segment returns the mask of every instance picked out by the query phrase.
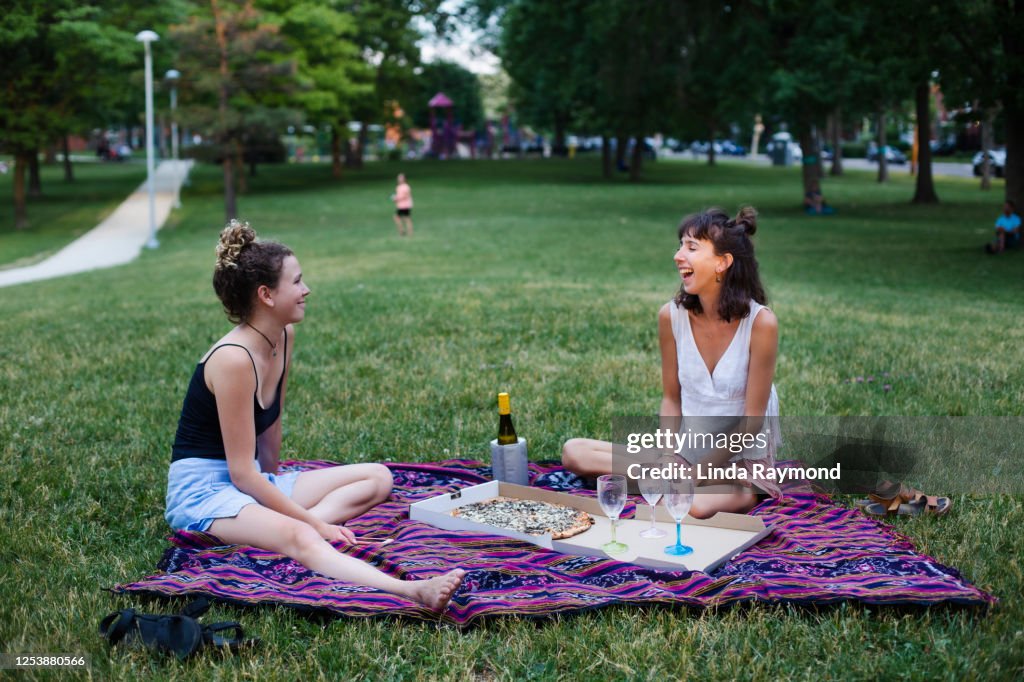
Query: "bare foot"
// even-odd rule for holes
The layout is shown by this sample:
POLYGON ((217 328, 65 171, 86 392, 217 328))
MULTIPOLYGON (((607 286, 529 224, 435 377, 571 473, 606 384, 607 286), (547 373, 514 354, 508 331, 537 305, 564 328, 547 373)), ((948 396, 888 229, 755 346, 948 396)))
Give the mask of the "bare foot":
POLYGON ((461 569, 454 569, 446 573, 426 580, 414 582, 412 598, 421 603, 428 608, 435 611, 443 611, 463 580, 466 571, 461 569))

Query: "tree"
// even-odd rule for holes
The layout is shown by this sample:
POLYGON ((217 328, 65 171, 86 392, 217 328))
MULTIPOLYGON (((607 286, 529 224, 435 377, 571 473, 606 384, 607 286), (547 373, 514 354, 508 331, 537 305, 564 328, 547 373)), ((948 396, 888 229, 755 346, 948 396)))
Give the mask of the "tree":
POLYGON ((766 4, 771 10, 768 15, 774 46, 771 62, 773 72, 769 82, 775 108, 794 129, 799 139, 803 154, 802 179, 803 193, 808 192, 821 177, 819 138, 818 134, 839 103, 848 98, 843 91, 843 82, 857 66, 852 56, 854 42, 859 39, 857 17, 845 11, 839 0, 815 0, 808 2, 782 0, 766 4))
MULTIPOLYGON (((688 29, 681 42, 685 51, 684 98, 691 116, 698 120, 703 132, 712 143, 726 124, 740 119, 753 120, 763 97, 764 84, 767 77, 768 50, 764 11, 756 3, 740 1, 727 4, 707 0, 691 4, 691 14, 687 22, 688 29), (720 49, 724 45, 730 45, 730 50, 720 49)), ((714 144, 709 144, 708 163, 714 164, 714 144)))
MULTIPOLYGON (((1007 155, 1004 173, 1006 180, 1006 199, 1018 202, 1024 200, 1024 81, 1024 46, 1021 41, 1024 29, 1024 10, 1019 2, 1004 0, 993 2, 978 2, 974 0, 959 0, 944 8, 951 16, 949 23, 949 49, 945 50, 939 76, 946 97, 956 102, 972 103, 972 108, 980 111, 983 122, 983 149, 991 147, 996 114, 1001 113, 1003 117, 1007 155)), ((988 172, 983 176, 982 187, 987 188, 988 176, 988 172)))
POLYGON ((366 127, 368 123, 389 122, 394 116, 393 102, 406 100, 414 79, 414 70, 419 64, 419 49, 416 42, 423 36, 411 25, 415 17, 434 20, 436 25, 442 23, 446 16, 439 10, 440 0, 350 0, 348 7, 356 22, 357 30, 355 38, 371 71, 372 92, 358 101, 352 111, 353 119, 361 123, 355 148, 351 147, 347 165, 361 168, 366 136, 366 127))
POLYGON ((402 107, 415 126, 423 128, 430 125, 429 99, 442 90, 455 104, 455 119, 463 129, 476 129, 485 125, 480 83, 476 75, 458 64, 444 61, 438 61, 423 66, 416 79, 414 87, 409 88, 408 95, 401 100, 402 107))
POLYGON ((344 136, 343 128, 351 118, 359 100, 372 95, 372 67, 363 59, 357 39, 358 27, 344 0, 324 0, 296 2, 289 0, 263 0, 262 5, 279 13, 282 19, 281 33, 290 42, 297 64, 297 76, 300 86, 292 102, 304 111, 308 120, 316 125, 330 125, 332 140, 332 173, 337 179, 342 176, 341 146, 344 136))
POLYGON ((215 157, 221 162, 223 174, 225 215, 228 220, 237 217, 237 188, 244 189, 243 163, 246 138, 265 137, 264 131, 277 131, 290 122, 297 122, 297 114, 290 106, 290 97, 296 87, 296 62, 292 48, 280 35, 280 18, 268 11, 261 11, 249 0, 209 0, 209 5, 196 10, 186 23, 171 27, 172 35, 179 48, 178 59, 183 72, 196 75, 181 84, 182 118, 211 131, 217 145, 215 157))
POLYGON ((545 0, 520 0, 509 5, 501 20, 502 30, 498 52, 503 64, 514 84, 511 94, 517 106, 517 113, 530 125, 553 131, 553 149, 558 153, 566 149, 565 137, 568 126, 574 121, 574 106, 580 96, 581 76, 576 70, 576 61, 581 58, 578 42, 588 29, 584 13, 587 3, 583 0, 567 0, 561 3, 552 3, 545 0))
POLYGON ((70 0, 56 0, 46 3, 16 3, 0 14, 0 78, 5 86, 0 89, 0 146, 14 154, 14 224, 18 230, 29 226, 26 206, 25 175, 41 147, 75 129, 99 121, 113 103, 124 97, 124 88, 118 81, 119 74, 136 59, 137 47, 133 34, 120 28, 116 11, 122 6, 115 2, 74 2, 70 0))

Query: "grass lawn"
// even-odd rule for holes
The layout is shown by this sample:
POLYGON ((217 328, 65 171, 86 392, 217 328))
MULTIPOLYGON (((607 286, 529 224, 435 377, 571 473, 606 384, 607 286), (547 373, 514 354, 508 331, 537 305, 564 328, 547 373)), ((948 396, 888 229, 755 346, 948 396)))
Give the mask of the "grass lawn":
MULTIPOLYGON (((379 164, 335 184, 324 166, 264 168, 239 206, 263 237, 281 239, 295 250, 313 292, 298 339, 284 424, 284 456, 359 461, 485 457, 496 428, 495 393, 510 390, 518 433, 529 438, 532 459, 557 458, 563 440, 574 435, 610 436, 612 416, 653 413, 660 399, 655 313, 679 285, 671 259, 680 215, 710 205, 754 204, 762 215, 757 241, 764 282, 781 325, 777 383, 785 415, 1021 415, 1024 410, 1023 326, 1024 252, 991 258, 981 253, 1003 192, 979 193, 976 180, 938 181, 941 206, 913 207, 908 177, 880 187, 869 172, 826 180, 822 189, 840 213, 823 219, 801 213, 798 171, 672 162, 652 165, 641 185, 601 181, 596 160, 558 161, 379 164), (416 237, 396 237, 388 199, 398 170, 408 173, 416 201, 416 237), (843 380, 888 372, 893 390, 843 380)), ((894 521, 919 547, 1003 600, 991 612, 846 606, 816 609, 758 606, 702 612, 649 608, 614 608, 548 621, 495 619, 465 633, 426 624, 349 620, 316 622, 286 609, 216 607, 206 620, 238 619, 265 643, 254 653, 222 660, 208 655, 183 664, 134 651, 109 650, 95 632, 100 616, 129 601, 112 599, 102 588, 151 573, 164 548, 163 497, 170 446, 186 384, 197 358, 229 327, 209 285, 222 211, 218 171, 201 167, 156 250, 121 268, 5 289, 0 305, 0 452, 7 471, 1 489, 0 651, 89 654, 96 679, 683 679, 896 679, 1020 678, 1024 671, 1023 498, 957 495, 951 516, 894 521)), ((94 212, 137 179, 106 177, 91 194, 94 212)), ((41 234, 22 255, 51 249, 51 236, 41 234)), ((89 226, 99 221, 69 215, 61 219, 89 226)), ((31 207, 38 226, 43 205, 31 207)))
POLYGON ((88 162, 74 164, 74 183, 65 183, 62 164, 40 165, 42 197, 28 197, 27 210, 30 223, 28 229, 18 230, 14 228, 13 197, 13 164, 8 173, 0 176, 0 269, 30 265, 47 257, 100 223, 135 189, 145 180, 145 165, 137 163, 109 163, 88 162))

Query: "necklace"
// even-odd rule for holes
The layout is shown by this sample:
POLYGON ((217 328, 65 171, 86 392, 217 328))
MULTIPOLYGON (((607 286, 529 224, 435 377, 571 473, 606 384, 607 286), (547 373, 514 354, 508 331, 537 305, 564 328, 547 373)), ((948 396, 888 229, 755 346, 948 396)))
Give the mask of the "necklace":
POLYGON ((262 332, 246 321, 246 324, 264 338, 271 347, 272 351, 272 356, 275 357, 277 356, 277 344, 274 343, 262 332))

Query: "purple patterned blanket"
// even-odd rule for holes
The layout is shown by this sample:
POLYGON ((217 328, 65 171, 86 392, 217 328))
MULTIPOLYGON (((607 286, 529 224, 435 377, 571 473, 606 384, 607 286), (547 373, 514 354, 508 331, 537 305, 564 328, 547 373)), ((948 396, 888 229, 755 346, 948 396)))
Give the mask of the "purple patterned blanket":
MULTIPOLYGON (((510 614, 544 616, 621 603, 674 604, 701 607, 751 601, 780 603, 824 604, 852 600, 875 604, 955 604, 985 607, 997 599, 969 583, 955 570, 915 551, 910 540, 883 524, 814 494, 792 494, 779 501, 767 500, 751 511, 776 527, 770 535, 711 574, 651 569, 607 559, 564 555, 523 542, 492 535, 440 530, 408 519, 409 503, 490 479, 490 468, 472 460, 448 460, 429 464, 388 463, 396 479, 392 498, 349 524, 359 535, 396 538, 389 546, 340 547, 395 576, 430 577, 457 565, 468 572, 443 619, 462 627, 483 616, 510 614)), ((115 586, 111 592, 166 596, 205 595, 224 601, 249 604, 271 603, 347 616, 402 615, 433 620, 438 617, 407 599, 321 576, 280 555, 243 546, 223 546, 210 534, 178 531, 157 567, 161 572, 134 582, 115 586)), ((535 486, 586 495, 578 478, 557 465, 531 463, 531 483, 535 486)), ((288 462, 288 469, 330 467, 330 461, 288 462)), ((635 508, 628 504, 623 516, 631 516, 635 508)))

